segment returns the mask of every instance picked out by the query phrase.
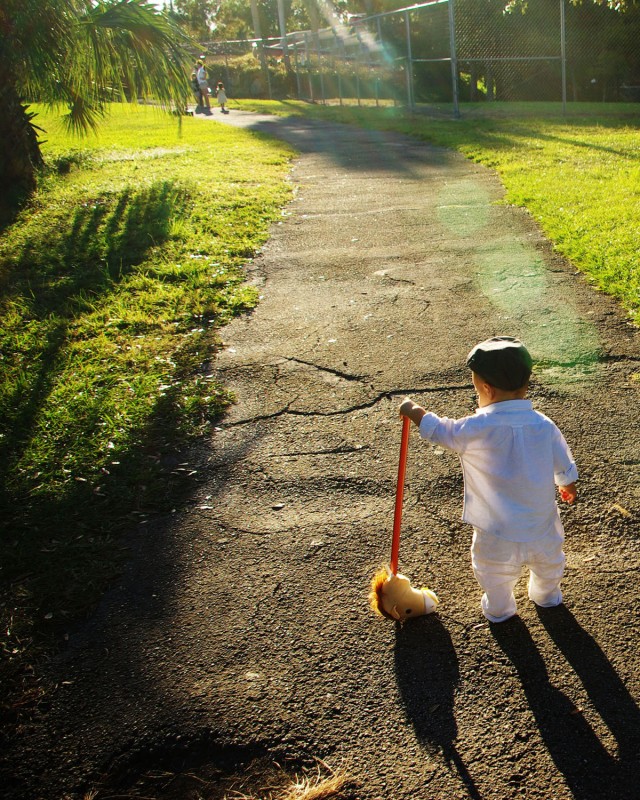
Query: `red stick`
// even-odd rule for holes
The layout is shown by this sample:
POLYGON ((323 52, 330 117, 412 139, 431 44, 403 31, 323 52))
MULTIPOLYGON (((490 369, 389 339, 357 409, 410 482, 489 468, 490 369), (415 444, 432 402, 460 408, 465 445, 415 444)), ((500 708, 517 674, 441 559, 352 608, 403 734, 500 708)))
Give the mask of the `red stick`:
POLYGON ((391 574, 397 574, 398 564, 399 546, 403 499, 406 464, 411 420, 407 417, 403 417, 403 422, 396 494, 392 546, 390 564, 391 574))

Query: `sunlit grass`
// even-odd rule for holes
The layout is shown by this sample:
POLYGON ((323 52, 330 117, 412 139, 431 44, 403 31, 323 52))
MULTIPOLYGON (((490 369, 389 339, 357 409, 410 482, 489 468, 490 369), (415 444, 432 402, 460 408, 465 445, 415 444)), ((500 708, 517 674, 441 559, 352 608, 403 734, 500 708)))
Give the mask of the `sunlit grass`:
POLYGON ((0 236, 0 452, 2 537, 0 541, 2 646, 4 665, 22 670, 37 637, 60 626, 94 601, 117 567, 118 531, 168 508, 189 471, 179 467, 181 446, 208 429, 232 399, 226 388, 214 380, 210 363, 220 343, 215 331, 235 315, 256 305, 258 293, 244 282, 243 265, 258 251, 291 192, 285 177, 292 152, 286 146, 207 120, 170 117, 152 108, 114 108, 98 135, 81 141, 67 136, 55 118, 41 110, 37 121, 47 132, 43 151, 48 166, 37 194, 15 223, 0 236))

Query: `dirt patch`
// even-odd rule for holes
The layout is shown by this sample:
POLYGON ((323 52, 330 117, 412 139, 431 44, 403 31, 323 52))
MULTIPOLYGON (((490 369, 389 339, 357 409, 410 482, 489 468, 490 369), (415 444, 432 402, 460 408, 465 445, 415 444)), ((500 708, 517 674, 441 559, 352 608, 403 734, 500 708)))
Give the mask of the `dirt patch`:
POLYGON ((268 748, 221 747, 213 741, 198 743, 189 742, 146 755, 138 753, 132 761, 112 766, 109 775, 84 794, 91 800, 106 800, 110 798, 126 798, 133 800, 251 800, 356 800, 358 788, 343 770, 333 771, 325 764, 317 762, 295 763, 285 759, 280 764, 268 752, 268 748))

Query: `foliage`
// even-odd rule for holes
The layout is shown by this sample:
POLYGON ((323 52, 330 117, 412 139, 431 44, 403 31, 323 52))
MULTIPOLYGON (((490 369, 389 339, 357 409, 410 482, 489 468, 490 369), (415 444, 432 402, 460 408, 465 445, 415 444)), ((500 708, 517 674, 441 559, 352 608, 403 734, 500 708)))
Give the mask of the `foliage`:
MULTIPOLYGON (((173 5, 175 17, 186 29, 190 35, 202 42, 208 41, 211 37, 211 31, 218 16, 229 5, 238 7, 233 0, 225 0, 224 4, 220 2, 213 3, 209 0, 174 0, 173 5)), ((236 38, 232 35, 227 37, 228 31, 225 31, 225 38, 236 38)))
MULTIPOLYGON (((624 12, 636 5, 636 0, 593 0, 594 4, 607 7, 616 12, 624 12)), ((524 12, 529 8, 529 0, 509 0, 504 7, 507 12, 519 11, 524 12)), ((574 6, 582 5, 585 0, 568 0, 574 6)))
POLYGON ((66 109, 65 121, 70 129, 84 133, 97 127, 109 102, 151 97, 165 107, 181 107, 189 93, 186 65, 188 40, 175 23, 142 0, 3 0, 0 10, 0 103, 4 113, 0 116, 0 138, 4 146, 0 158, 0 184, 12 187, 11 196, 0 203, 0 224, 8 219, 15 205, 35 188, 35 171, 41 166, 40 149, 34 120, 26 111, 24 100, 35 100, 66 109))
POLYGON ((177 26, 143 0, 122 0, 115 2, 84 0, 4 0, 0 14, 0 23, 7 37, 3 45, 3 58, 9 62, 17 90, 22 96, 41 102, 69 107, 65 119, 72 129, 84 131, 95 128, 107 102, 142 97, 152 97, 165 105, 180 104, 189 92, 185 72, 187 39, 177 26))
MULTIPOLYGON (((227 0, 217 4, 213 16, 216 41, 227 40, 277 37, 281 34, 278 13, 278 3, 273 0, 256 0, 255 7, 259 25, 259 34, 256 30, 251 7, 251 0, 227 0)), ((306 30, 329 22, 313 0, 283 0, 283 5, 287 31, 306 30)), ((333 6, 326 5, 323 10, 331 9, 333 15, 333 6)))
MULTIPOLYGON (((206 40, 212 31, 217 41, 253 38, 255 34, 251 11, 251 0, 174 0, 174 6, 191 31, 206 40)), ((316 0, 283 0, 283 5, 287 32, 310 30, 320 27, 329 27, 338 20, 345 22, 354 16, 369 16, 385 13, 414 5, 400 0, 336 0, 330 3, 323 3, 316 0)), ((506 13, 530 14, 538 3, 531 3, 527 0, 457 0, 463 5, 465 13, 481 24, 493 14, 502 15, 506 13)), ((277 3, 272 0, 257 0, 256 4, 259 17, 261 34, 266 38, 280 36, 280 30, 278 18, 277 3)), ((634 0, 593 0, 592 4, 605 6, 616 11, 629 11, 636 7, 634 0)), ((586 5, 585 0, 571 0, 572 5, 579 6, 586 5)))
MULTIPOLYGON (((557 0, 540 0, 513 8, 505 15, 502 0, 459 0, 456 4, 456 44, 459 63, 472 77, 465 99, 478 100, 477 83, 481 80, 486 88, 486 99, 513 100, 541 100, 558 98, 561 94, 561 69, 560 10, 557 0), (519 61, 504 61, 517 56, 519 61)), ((628 83, 637 84, 640 79, 640 58, 636 44, 640 30, 640 7, 633 5, 623 14, 617 13, 604 4, 582 3, 565 6, 565 51, 568 88, 573 100, 623 99, 621 87, 628 83)))
POLYGON ((228 95, 234 103, 236 97, 256 97, 267 96, 269 87, 273 96, 284 97, 294 95, 296 90, 295 78, 286 68, 283 62, 269 59, 269 80, 268 87, 260 62, 252 52, 242 56, 225 58, 213 56, 207 57, 207 67, 210 77, 214 77, 214 81, 220 80, 224 82, 228 95))
MULTIPOLYGON (((561 98, 564 81, 571 100, 620 100, 640 98, 640 55, 636 45, 640 31, 640 5, 630 5, 623 15, 595 2, 566 5, 564 52, 561 41, 561 18, 558 0, 542 0, 514 7, 506 14, 504 0, 455 0, 456 49, 462 99, 474 101, 513 100, 547 100, 561 98), (562 51, 566 57, 563 72, 562 51)), ((307 91, 306 73, 309 68, 318 81, 336 83, 338 73, 348 83, 355 73, 375 73, 377 79, 388 84, 391 69, 397 74, 394 83, 407 83, 402 70, 408 47, 405 14, 387 14, 401 4, 388 0, 327 6, 329 13, 310 15, 310 4, 285 4, 288 32, 321 28, 325 32, 290 38, 288 67, 295 63, 299 77, 302 72, 301 93, 307 91), (378 18, 352 19, 355 12, 386 14, 378 18)), ((414 99, 433 102, 452 99, 449 32, 449 9, 443 2, 415 8, 409 13, 414 99)), ((228 0, 216 11, 216 40, 209 50, 229 55, 238 53, 242 45, 219 42, 232 34, 239 37, 255 37, 249 0, 228 0)), ((278 38, 277 3, 255 2, 263 36, 278 38)), ((261 60, 265 96, 282 97, 274 86, 268 87, 266 58, 261 60)), ((287 95, 296 84, 296 74, 291 68, 287 95)))
MULTIPOLYGON (((252 39, 254 35, 250 4, 248 0, 226 0, 217 6, 213 20, 215 27, 214 38, 218 40, 252 39)), ((270 22, 265 29, 271 31, 276 22, 275 7, 272 13, 270 9, 270 22)))
POLYGON ((291 155, 288 148, 210 121, 185 117, 182 124, 150 107, 112 107, 99 136, 81 141, 66 134, 55 118, 38 109, 50 133, 44 149, 48 173, 28 207, 0 239, 0 563, 2 567, 0 591, 2 682, 29 680, 28 665, 47 635, 59 632, 86 606, 90 607, 118 567, 123 546, 119 533, 133 530, 156 512, 167 512, 194 482, 181 451, 195 437, 208 431, 232 398, 216 380, 211 363, 220 345, 216 330, 233 316, 256 304, 256 290, 245 284, 242 266, 266 240, 268 228, 291 193, 283 178, 291 155))

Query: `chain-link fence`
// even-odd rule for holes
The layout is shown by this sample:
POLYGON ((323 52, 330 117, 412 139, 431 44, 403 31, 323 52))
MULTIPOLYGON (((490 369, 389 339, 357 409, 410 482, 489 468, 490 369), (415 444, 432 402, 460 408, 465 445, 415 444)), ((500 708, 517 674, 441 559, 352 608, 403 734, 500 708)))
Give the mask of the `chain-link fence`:
POLYGON ((459 116, 461 103, 504 101, 560 101, 565 111, 575 101, 640 101, 640 7, 633 5, 625 14, 588 1, 576 6, 564 0, 536 0, 505 13, 503 0, 437 0, 369 17, 353 17, 320 30, 294 32, 280 38, 209 44, 209 52, 225 60, 228 84, 232 81, 228 59, 244 52, 254 63, 250 87, 237 87, 254 96, 281 97, 287 95, 318 102, 395 103, 412 108, 436 104, 459 116))

